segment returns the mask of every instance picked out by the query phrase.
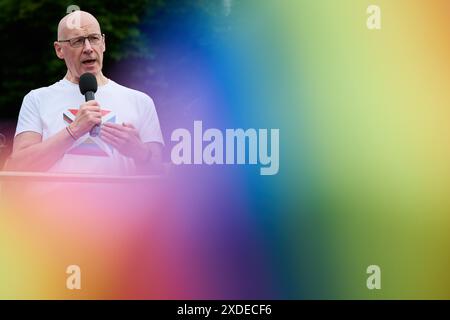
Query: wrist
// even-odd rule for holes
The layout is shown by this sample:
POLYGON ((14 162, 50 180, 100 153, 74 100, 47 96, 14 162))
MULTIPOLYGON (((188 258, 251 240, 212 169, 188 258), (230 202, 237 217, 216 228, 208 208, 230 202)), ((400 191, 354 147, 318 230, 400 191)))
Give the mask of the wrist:
POLYGON ((71 125, 67 126, 65 127, 67 128, 65 128, 68 134, 74 141, 78 140, 78 136, 74 133, 72 128, 69 126, 71 125))
POLYGON ((68 126, 68 130, 72 133, 75 140, 78 140, 82 135, 83 134, 78 131, 80 131, 78 127, 75 124, 74 126, 74 122, 73 122, 68 126))

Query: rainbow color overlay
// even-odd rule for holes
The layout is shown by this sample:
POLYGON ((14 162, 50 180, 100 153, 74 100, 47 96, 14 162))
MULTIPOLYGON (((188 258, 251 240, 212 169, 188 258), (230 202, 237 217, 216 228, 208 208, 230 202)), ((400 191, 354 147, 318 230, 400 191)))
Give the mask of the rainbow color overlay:
MULTIPOLYGON (((200 21, 204 38, 215 45, 207 51, 197 51, 177 42, 166 43, 165 50, 192 50, 194 64, 173 71, 172 78, 180 80, 172 95, 180 97, 187 91, 197 93, 198 99, 189 102, 190 110, 161 119, 167 149, 171 149, 170 133, 178 127, 192 130, 193 120, 202 120, 204 128, 280 128, 280 170, 276 176, 260 176, 258 166, 172 166, 169 177, 163 181, 110 190, 92 191, 93 186, 75 185, 37 197, 25 197, 19 188, 19 201, 0 200, 0 299, 59 299, 450 299, 450 29, 450 2, 446 0, 316 0, 248 0, 233 1, 229 15, 217 14, 215 19, 226 22, 228 30, 221 38, 209 35, 211 21, 200 21), (66 289, 66 266, 78 264, 82 271, 82 290, 66 289), (373 4, 380 6, 382 14, 382 30, 368 30, 366 8, 373 4), (378 265, 381 269, 381 290, 369 290, 366 285, 368 265, 378 265)), ((127 65, 118 70, 125 80, 127 65)))

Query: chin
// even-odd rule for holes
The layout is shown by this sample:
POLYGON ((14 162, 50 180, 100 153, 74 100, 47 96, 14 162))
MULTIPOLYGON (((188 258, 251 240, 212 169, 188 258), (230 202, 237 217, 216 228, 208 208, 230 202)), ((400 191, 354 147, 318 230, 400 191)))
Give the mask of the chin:
POLYGON ((94 74, 96 77, 99 71, 98 70, 98 68, 82 68, 82 70, 81 74, 83 74, 87 72, 94 74))

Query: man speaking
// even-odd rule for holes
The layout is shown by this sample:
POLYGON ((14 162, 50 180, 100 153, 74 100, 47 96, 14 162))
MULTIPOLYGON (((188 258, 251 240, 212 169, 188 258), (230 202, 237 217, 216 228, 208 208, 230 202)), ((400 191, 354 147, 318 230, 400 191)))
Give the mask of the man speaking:
POLYGON ((144 93, 124 87, 105 77, 102 72, 103 55, 106 48, 105 38, 95 17, 89 13, 82 11, 75 11, 61 19, 58 28, 58 37, 54 44, 55 51, 58 58, 64 60, 67 67, 67 73, 63 79, 50 86, 33 90, 25 96, 21 108, 14 140, 13 152, 6 166, 7 170, 43 171, 69 173, 122 174, 128 175, 147 172, 160 166, 161 162, 163 140, 157 114, 152 99, 144 93), (86 84, 94 87, 89 94, 95 100, 89 100, 80 92, 86 84))

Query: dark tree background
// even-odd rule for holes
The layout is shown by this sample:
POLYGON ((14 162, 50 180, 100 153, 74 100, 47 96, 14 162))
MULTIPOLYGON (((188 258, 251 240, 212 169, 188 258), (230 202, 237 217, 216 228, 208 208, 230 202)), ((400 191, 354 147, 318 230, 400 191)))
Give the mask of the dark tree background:
POLYGON ((197 0, 108 0, 81 1, 45 0, 0 0, 0 40, 1 44, 0 57, 1 64, 0 73, 0 132, 7 137, 7 147, 3 151, 3 157, 10 152, 11 141, 23 96, 33 89, 49 85, 59 80, 65 75, 66 67, 63 61, 56 58, 52 44, 56 40, 57 24, 66 13, 69 5, 76 5, 85 11, 91 12, 99 21, 107 42, 103 72, 108 76, 124 85, 146 92, 155 100, 162 127, 174 117, 186 113, 178 99, 186 101, 193 100, 200 93, 188 88, 183 92, 179 82, 189 80, 182 77, 174 77, 174 70, 180 70, 180 74, 189 74, 188 70, 182 69, 191 67, 196 59, 210 55, 214 52, 214 39, 226 33, 227 28, 223 13, 223 1, 197 0), (179 50, 173 51, 168 58, 166 43, 177 43, 179 50), (128 66, 126 78, 119 66, 128 66))

